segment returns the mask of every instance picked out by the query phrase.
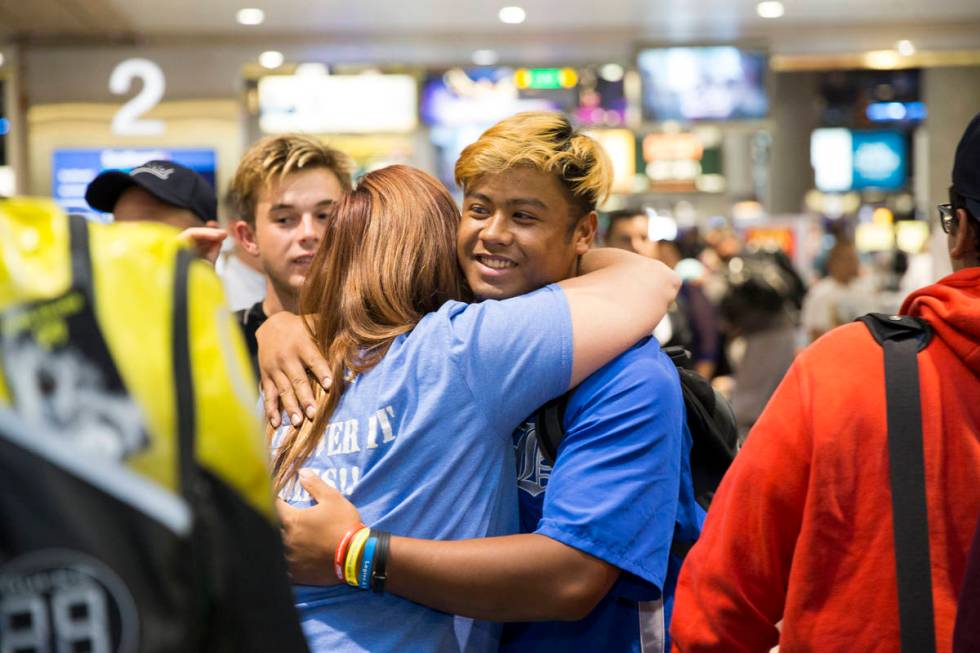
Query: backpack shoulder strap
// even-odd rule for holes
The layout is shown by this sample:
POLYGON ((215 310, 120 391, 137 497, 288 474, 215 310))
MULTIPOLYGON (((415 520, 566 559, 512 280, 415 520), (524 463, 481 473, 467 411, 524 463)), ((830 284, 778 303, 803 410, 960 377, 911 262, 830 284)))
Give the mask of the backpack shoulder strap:
POLYGON ((917 354, 929 341, 931 330, 924 321, 909 317, 870 314, 860 318, 884 350, 889 465, 892 495, 894 534, 902 653, 927 653, 935 651, 935 635, 925 480, 921 408, 917 354))
POLYGON ((174 281, 172 336, 172 346, 177 422, 177 443, 179 460, 180 484, 183 494, 189 499, 193 499, 193 488, 195 476, 195 439, 196 423, 193 380, 190 355, 189 310, 189 272, 193 256, 189 250, 178 249, 176 257, 174 281))
POLYGON ((920 351, 927 346, 932 336, 932 330, 928 323, 922 319, 906 316, 877 313, 869 313, 856 320, 863 322, 879 345, 884 346, 885 342, 890 340, 897 341, 913 338, 918 342, 916 351, 920 351))
POLYGON ((72 284, 75 288, 82 289, 87 293, 91 287, 93 275, 89 241, 88 221, 84 217, 77 215, 70 215, 68 219, 71 256, 72 284))
POLYGON ((572 390, 549 401, 539 408, 535 414, 534 421, 538 446, 545 460, 549 465, 553 465, 557 457, 557 451, 565 435, 565 430, 563 424, 563 418, 572 390))

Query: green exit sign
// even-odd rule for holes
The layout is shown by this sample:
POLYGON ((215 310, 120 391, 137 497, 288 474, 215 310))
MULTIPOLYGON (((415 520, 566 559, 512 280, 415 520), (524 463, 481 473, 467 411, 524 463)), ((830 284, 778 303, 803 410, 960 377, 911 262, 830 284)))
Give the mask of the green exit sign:
POLYGON ((577 74, 572 68, 535 68, 533 69, 520 69, 515 72, 515 85, 521 89, 548 89, 573 88, 577 82, 577 74))

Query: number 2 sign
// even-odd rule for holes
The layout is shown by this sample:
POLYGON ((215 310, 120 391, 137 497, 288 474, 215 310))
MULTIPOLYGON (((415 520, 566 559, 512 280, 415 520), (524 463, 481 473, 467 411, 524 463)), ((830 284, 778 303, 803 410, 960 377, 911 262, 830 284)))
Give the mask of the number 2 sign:
POLYGON ((119 109, 112 121, 112 131, 118 135, 154 136, 162 134, 165 129, 164 121, 139 119, 142 115, 151 110, 163 98, 165 87, 165 78, 162 70, 157 64, 147 59, 134 58, 125 60, 117 65, 110 76, 109 89, 113 94, 123 95, 129 92, 134 78, 142 79, 142 89, 119 109))

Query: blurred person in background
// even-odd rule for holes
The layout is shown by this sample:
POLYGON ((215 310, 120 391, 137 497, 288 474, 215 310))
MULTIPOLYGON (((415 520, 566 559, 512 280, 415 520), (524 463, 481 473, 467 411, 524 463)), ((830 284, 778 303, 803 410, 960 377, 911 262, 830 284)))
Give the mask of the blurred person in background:
MULTIPOLYGON (((958 622, 959 597, 977 601, 976 587, 964 587, 968 550, 975 537, 980 513, 980 380, 980 113, 967 128, 956 149, 949 203, 938 206, 953 274, 908 296, 899 313, 926 322, 931 333, 917 341, 918 392, 908 392, 921 406, 921 441, 914 432, 904 446, 921 448, 922 533, 896 532, 890 461, 901 446, 892 444, 892 391, 887 391, 883 347, 865 324, 851 323, 834 329, 801 353, 755 426, 721 484, 708 513, 704 533, 688 555, 678 587, 677 609, 671 632, 675 651, 686 653, 706 651, 765 652, 778 643, 783 650, 833 652, 934 650, 944 653, 952 650, 954 636, 976 635, 977 624, 958 622), (935 641, 914 650, 904 645, 910 614, 931 609, 930 624, 917 633, 935 641), (898 565, 933 599, 917 606, 903 601, 900 615, 898 565), (912 571, 896 555, 896 540, 909 547, 921 535, 927 563, 912 571)), ((976 614, 977 604, 971 604, 965 614, 976 614)), ((892 315, 889 323, 909 321, 892 315)))
POLYGON ((857 251, 853 243, 838 241, 830 250, 827 256, 826 265, 827 275, 811 286, 805 296, 802 307, 802 325, 810 342, 814 341, 829 330, 851 321, 875 308, 875 299, 870 285, 864 281, 860 273, 860 263, 857 251))
POLYGON ((119 170, 105 171, 92 180, 86 190, 85 200, 93 209, 112 214, 116 222, 148 221, 164 224, 181 230, 180 237, 195 247, 201 257, 214 264, 227 233, 218 228, 216 192, 205 179, 195 171, 171 161, 153 160, 136 167, 127 173, 119 170))
POLYGON ((796 354, 799 313, 806 290, 802 280, 783 250, 750 247, 727 259, 725 271, 726 290, 719 307, 728 344, 728 356, 733 370, 732 406, 738 422, 740 435, 744 438, 789 368, 796 354))
MULTIPOLYGON (((681 346, 692 354, 688 365, 708 380, 713 376, 718 352, 719 328, 716 310, 697 284, 682 278, 681 288, 665 319, 655 329, 654 334, 663 346, 681 346)), ((683 257, 676 243, 672 241, 652 241, 649 237, 649 217, 645 210, 625 209, 609 213, 605 245, 660 259, 671 269, 676 269, 683 257)))
MULTIPOLYGON (((682 345, 691 352, 691 362, 693 369, 705 378, 710 380, 714 374, 719 353, 720 329, 717 309, 708 299, 699 283, 681 274, 682 282, 676 303, 686 320, 690 335, 686 342, 667 343, 682 345)), ((656 243, 656 257, 672 269, 679 272, 685 260, 677 241, 661 240, 656 243)))
POLYGON ((624 209, 607 213, 607 227, 604 239, 605 247, 612 247, 651 257, 655 256, 656 242, 649 239, 649 217, 644 209, 624 209))
POLYGON ((238 241, 249 255, 257 257, 266 278, 265 298, 235 314, 244 331, 249 351, 255 366, 258 347, 255 334, 268 316, 280 311, 298 312, 300 294, 333 207, 343 194, 352 190, 351 163, 345 154, 303 134, 268 137, 256 143, 246 152, 238 166, 227 195, 227 203, 235 221, 233 227, 238 241))

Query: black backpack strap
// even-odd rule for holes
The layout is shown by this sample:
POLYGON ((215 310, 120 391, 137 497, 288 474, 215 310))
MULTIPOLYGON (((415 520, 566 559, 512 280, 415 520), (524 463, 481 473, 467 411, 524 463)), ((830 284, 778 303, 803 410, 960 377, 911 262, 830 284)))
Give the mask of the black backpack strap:
POLYGON ((196 474, 195 445, 196 417, 195 412, 193 380, 190 352, 189 315, 189 278, 190 264, 195 258, 189 250, 179 249, 176 256, 173 304, 172 345, 176 406, 180 486, 185 497, 192 501, 196 474))
POLYGON ((670 346, 668 347, 661 347, 662 351, 671 359, 674 365, 680 369, 688 365, 692 357, 692 355, 690 351, 681 346, 670 346))
POLYGON ((894 535, 902 653, 929 653, 935 650, 935 636, 924 463, 921 406, 917 354, 928 342, 932 332, 923 321, 908 317, 873 314, 860 318, 883 347, 884 354, 889 460, 893 510, 894 535))
POLYGON ((546 402, 535 414, 534 422, 537 442, 544 459, 549 465, 553 465, 557 457, 557 451, 565 435, 563 419, 571 392, 572 391, 546 402))
POLYGON ((192 645, 207 650, 206 642, 213 634, 213 617, 211 598, 211 544, 204 515, 210 506, 210 497, 196 460, 196 422, 195 397, 190 350, 189 290, 190 265, 196 259, 190 250, 178 249, 175 263, 172 326, 172 350, 177 423, 177 436, 179 483, 183 495, 194 512, 193 529, 190 554, 192 558, 193 582, 196 588, 192 596, 195 604, 192 608, 195 626, 190 636, 192 645))
POLYGON ((92 286, 93 275, 89 244, 88 222, 84 217, 77 215, 70 215, 68 219, 69 231, 69 239, 71 254, 72 286, 87 292, 92 286))

